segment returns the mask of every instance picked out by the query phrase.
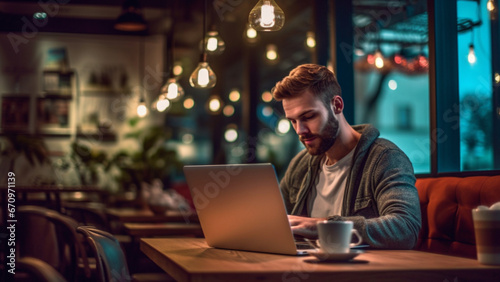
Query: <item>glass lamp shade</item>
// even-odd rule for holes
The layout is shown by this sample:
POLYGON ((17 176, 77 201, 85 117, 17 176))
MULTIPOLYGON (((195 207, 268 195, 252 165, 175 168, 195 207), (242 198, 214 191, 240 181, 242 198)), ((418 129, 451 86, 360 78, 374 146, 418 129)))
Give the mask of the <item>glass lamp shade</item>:
POLYGON ((216 82, 216 76, 215 74, 209 65, 206 61, 203 60, 199 62, 198 67, 194 70, 189 79, 190 85, 195 88, 211 88, 215 86, 216 82))
POLYGON ((205 41, 205 46, 202 45, 202 49, 204 46, 204 50, 209 54, 213 55, 217 55, 222 54, 225 49, 225 43, 219 34, 217 30, 213 30, 208 32, 205 38, 204 43, 205 41))
POLYGON ((278 6, 274 0, 260 0, 254 7, 251 11, 249 15, 249 23, 251 27, 258 31, 276 31, 281 29, 284 25, 285 17, 283 10, 278 6))
POLYGON ((160 94, 165 96, 166 99, 173 101, 175 101, 179 99, 184 95, 184 91, 181 85, 177 83, 176 78, 172 77, 167 80, 167 82, 162 86, 160 94))

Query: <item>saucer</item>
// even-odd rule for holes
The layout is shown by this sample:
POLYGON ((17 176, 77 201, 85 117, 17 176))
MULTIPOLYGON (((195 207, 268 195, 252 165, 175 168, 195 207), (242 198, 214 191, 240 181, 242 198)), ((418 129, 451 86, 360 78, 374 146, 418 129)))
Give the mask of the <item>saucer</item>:
POLYGON ((360 250, 352 250, 351 249, 349 253, 325 253, 320 250, 316 252, 308 252, 310 255, 315 256, 318 260, 323 261, 348 261, 352 259, 362 253, 364 253, 364 251, 360 250))

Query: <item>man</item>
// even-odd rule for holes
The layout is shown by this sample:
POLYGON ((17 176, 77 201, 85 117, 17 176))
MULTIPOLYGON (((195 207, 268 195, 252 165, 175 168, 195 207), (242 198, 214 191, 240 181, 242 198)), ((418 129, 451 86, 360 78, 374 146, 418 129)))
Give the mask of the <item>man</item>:
POLYGON ((273 88, 273 96, 277 101, 281 101, 286 115, 305 147, 291 162, 279 185, 289 214, 289 220, 295 235, 311 238, 317 238, 316 222, 324 220, 343 221, 353 221, 355 229, 359 231, 365 243, 376 248, 412 249, 416 243, 421 225, 421 217, 418 194, 415 185, 415 178, 412 165, 406 155, 392 142, 378 137, 380 132, 371 125, 350 126, 343 115, 344 104, 341 95, 341 89, 333 73, 325 67, 313 64, 305 64, 296 68, 273 88))

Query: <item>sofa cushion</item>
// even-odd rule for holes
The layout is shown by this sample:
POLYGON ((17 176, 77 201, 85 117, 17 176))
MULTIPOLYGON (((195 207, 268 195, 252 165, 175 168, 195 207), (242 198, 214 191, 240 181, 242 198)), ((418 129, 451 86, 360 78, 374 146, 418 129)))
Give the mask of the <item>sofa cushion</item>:
POLYGON ((489 206, 496 202, 500 201, 500 176, 447 177, 423 178, 417 179, 416 186, 419 194, 422 217, 422 227, 416 249, 421 250, 473 258, 476 258, 475 238, 471 210, 480 205, 484 205, 489 206))

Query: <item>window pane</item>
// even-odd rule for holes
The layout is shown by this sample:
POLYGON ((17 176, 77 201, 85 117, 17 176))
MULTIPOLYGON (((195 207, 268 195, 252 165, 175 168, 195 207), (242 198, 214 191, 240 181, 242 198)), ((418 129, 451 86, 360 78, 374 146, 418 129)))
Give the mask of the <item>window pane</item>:
MULTIPOLYGON (((380 7, 376 14, 391 13, 391 20, 381 27, 373 24, 374 19, 363 19, 358 15, 354 20, 357 38, 355 38, 355 66, 354 70, 356 106, 355 111, 355 124, 370 123, 380 130, 382 137, 390 140, 400 147, 408 156, 412 162, 416 173, 430 173, 429 92, 428 51, 428 28, 426 8, 412 9, 415 13, 409 17, 403 17, 387 4, 380 7)), ((400 11, 408 11, 407 8, 400 11)))
POLYGON ((458 43, 459 87, 460 106, 455 111, 460 117, 461 171, 493 169, 492 121, 492 94, 491 69, 491 39, 489 14, 484 1, 480 2, 457 1, 458 43))

